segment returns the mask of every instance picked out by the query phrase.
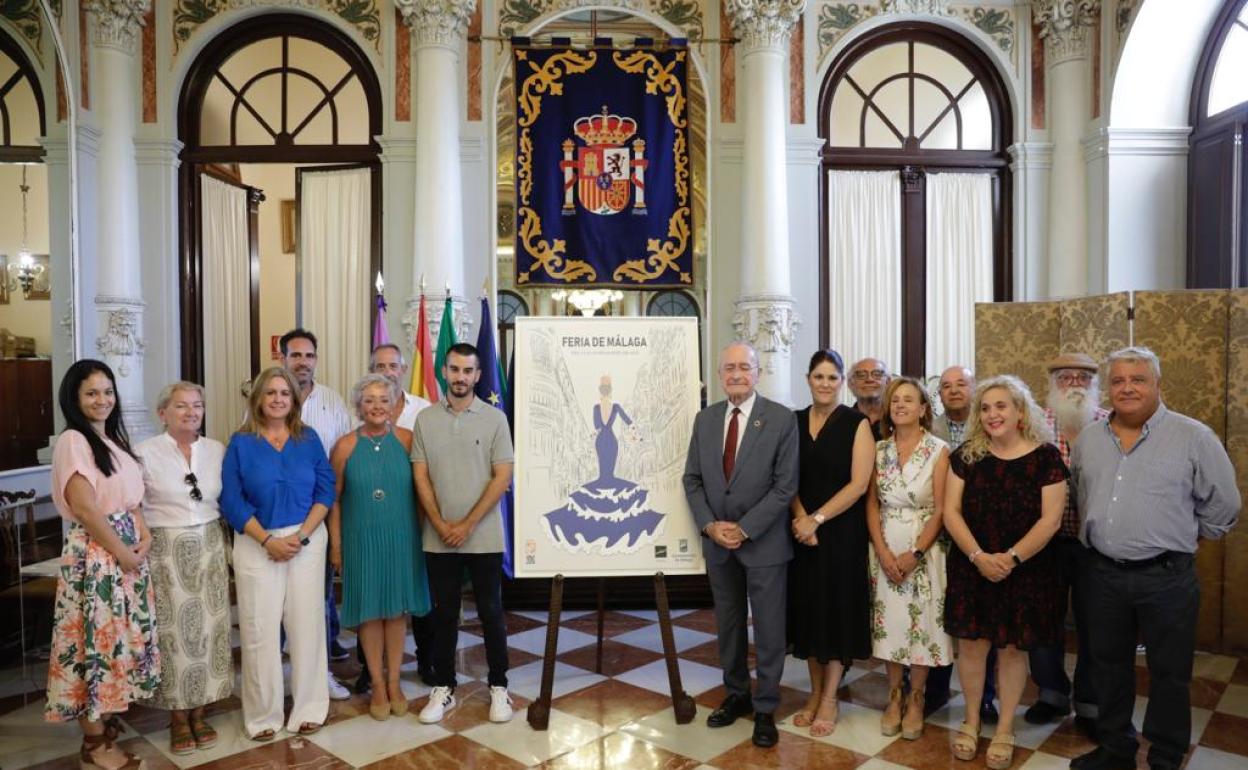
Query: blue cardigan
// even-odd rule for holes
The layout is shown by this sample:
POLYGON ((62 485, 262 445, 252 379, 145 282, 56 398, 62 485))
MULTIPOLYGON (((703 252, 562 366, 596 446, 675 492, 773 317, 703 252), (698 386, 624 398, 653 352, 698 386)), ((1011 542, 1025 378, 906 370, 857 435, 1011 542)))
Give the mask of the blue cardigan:
POLYGON ((290 438, 280 453, 259 435, 239 432, 231 437, 223 463, 220 508, 225 518, 236 531, 242 533, 247 522, 253 517, 267 530, 297 525, 303 522, 313 504, 318 503, 331 507, 335 499, 335 475, 329 463, 319 437, 313 429, 305 426, 301 439, 290 438))

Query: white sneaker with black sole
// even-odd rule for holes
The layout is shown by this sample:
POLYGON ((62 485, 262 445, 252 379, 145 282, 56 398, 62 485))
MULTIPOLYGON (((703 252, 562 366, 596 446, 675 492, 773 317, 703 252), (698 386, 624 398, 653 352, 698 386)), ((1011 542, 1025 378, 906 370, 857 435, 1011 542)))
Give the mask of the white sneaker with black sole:
POLYGON ((491 703, 489 711, 489 721, 497 723, 501 723, 510 721, 514 713, 511 699, 506 686, 490 686, 490 697, 491 703))
POLYGON ((435 686, 430 693, 428 702, 422 709, 419 715, 419 722, 427 724, 437 723, 442 720, 446 713, 455 707, 456 701, 452 688, 445 686, 435 686))
POLYGON ((328 673, 328 686, 329 696, 331 700, 341 701, 350 699, 351 695, 350 690, 343 685, 336 679, 332 673, 328 673))

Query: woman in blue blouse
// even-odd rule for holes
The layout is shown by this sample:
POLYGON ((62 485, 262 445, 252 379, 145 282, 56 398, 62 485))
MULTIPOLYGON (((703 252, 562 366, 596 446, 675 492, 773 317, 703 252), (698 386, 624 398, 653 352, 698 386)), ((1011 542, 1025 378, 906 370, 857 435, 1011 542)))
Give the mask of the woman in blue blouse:
POLYGON ((324 575, 328 535, 322 523, 335 499, 335 478, 317 433, 300 420, 300 391, 288 370, 272 367, 259 374, 253 384, 246 421, 229 442, 222 469, 221 512, 237 532, 233 553, 242 655, 242 701, 245 730, 253 740, 270 741, 283 725, 283 675, 279 634, 284 625, 291 666, 292 709, 285 725, 288 732, 306 735, 316 732, 327 718, 328 704, 326 635, 324 625, 324 575))

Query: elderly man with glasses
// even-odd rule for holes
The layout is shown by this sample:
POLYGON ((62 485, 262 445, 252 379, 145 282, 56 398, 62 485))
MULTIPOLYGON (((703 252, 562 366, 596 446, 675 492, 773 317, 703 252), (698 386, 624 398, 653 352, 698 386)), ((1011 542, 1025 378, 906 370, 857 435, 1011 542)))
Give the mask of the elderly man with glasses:
POLYGON ((858 361, 851 368, 849 375, 849 387, 856 400, 854 408, 868 417, 873 436, 877 441, 881 438, 879 424, 885 410, 883 396, 891 379, 887 366, 882 359, 869 357, 858 361))

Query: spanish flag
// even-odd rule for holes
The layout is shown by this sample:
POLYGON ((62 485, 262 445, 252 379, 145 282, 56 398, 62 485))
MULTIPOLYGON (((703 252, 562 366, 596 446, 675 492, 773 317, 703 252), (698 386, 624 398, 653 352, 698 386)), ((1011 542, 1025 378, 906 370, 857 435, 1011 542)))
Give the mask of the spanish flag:
POLYGON ((435 376, 434 365, 426 313, 425 297, 422 293, 420 300, 418 326, 412 360, 411 370, 412 374, 410 392, 415 395, 422 397, 435 404, 440 396, 438 381, 435 376))

